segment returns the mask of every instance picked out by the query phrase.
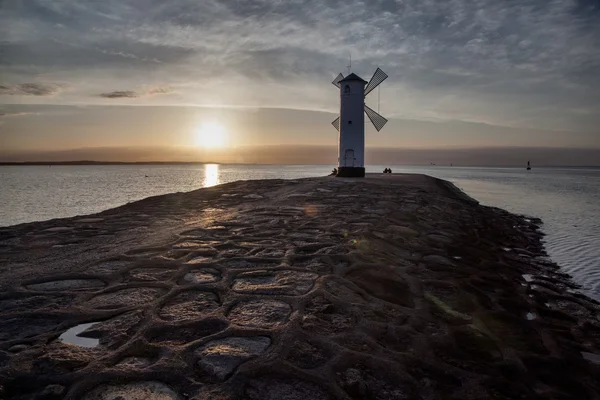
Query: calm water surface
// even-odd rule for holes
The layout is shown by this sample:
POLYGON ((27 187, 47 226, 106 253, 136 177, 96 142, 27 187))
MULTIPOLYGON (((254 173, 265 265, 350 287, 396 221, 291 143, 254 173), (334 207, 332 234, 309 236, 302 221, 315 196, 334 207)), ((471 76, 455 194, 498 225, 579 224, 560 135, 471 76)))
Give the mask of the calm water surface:
MULTIPOLYGON (((0 166, 0 226, 93 213, 118 206, 150 196, 176 192, 182 192, 243 179, 294 178, 321 176, 329 173, 333 166, 219 165, 169 165, 151 166, 130 165, 122 166, 0 166)), ((588 295, 600 300, 600 169, 579 169, 535 168, 531 170, 507 168, 415 167, 391 166, 394 172, 422 173, 449 180, 483 204, 504 208, 509 211, 539 217, 544 221, 545 242, 549 255, 581 284, 588 295)), ((384 166, 372 166, 368 172, 380 172, 384 166)))

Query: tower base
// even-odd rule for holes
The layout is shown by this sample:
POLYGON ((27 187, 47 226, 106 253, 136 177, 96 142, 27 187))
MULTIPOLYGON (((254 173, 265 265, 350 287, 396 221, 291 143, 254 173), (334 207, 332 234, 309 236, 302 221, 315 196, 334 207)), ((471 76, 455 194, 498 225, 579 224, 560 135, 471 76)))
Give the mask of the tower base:
POLYGON ((339 167, 338 170, 337 177, 365 177, 365 168, 363 167, 339 167))

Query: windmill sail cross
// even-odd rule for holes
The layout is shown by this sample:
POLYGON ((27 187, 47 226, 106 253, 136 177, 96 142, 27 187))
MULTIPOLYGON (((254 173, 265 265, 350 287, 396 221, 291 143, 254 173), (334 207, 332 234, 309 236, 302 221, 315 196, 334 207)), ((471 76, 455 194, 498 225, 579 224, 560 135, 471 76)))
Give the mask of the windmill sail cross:
POLYGON ((339 132, 340 128, 340 117, 338 117, 331 123, 339 132))
POLYGON ((339 89, 340 97, 340 114, 331 124, 339 131, 338 162, 338 167, 336 171, 336 177, 365 177, 365 113, 378 132, 382 129, 388 120, 367 106, 365 102, 366 95, 379 86, 389 76, 378 67, 368 83, 356 74, 349 71, 345 78, 340 72, 331 83, 339 89))
POLYGON ((379 114, 375 111, 370 108, 365 104, 364 108, 367 115, 369 119, 373 124, 377 131, 380 131, 385 125, 388 121, 387 119, 379 114))
POLYGON ((365 88, 365 93, 364 91, 365 96, 378 86, 386 79, 388 78, 388 75, 379 68, 377 68, 375 72, 365 88))
POLYGON ((332 84, 339 88, 340 88, 340 84, 339 81, 341 81, 344 77, 342 73, 339 73, 336 77, 332 82, 332 84))

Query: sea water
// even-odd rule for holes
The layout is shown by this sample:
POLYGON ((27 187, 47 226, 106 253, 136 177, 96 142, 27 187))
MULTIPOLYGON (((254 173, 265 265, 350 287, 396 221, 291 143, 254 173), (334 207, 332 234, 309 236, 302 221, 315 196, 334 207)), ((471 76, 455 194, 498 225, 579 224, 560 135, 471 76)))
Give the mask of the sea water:
MULTIPOLYGON (((115 207, 150 196, 176 192, 183 192, 238 180, 279 178, 286 179, 328 175, 334 166, 272 165, 210 165, 130 165, 88 166, 0 166, 0 226, 88 214, 115 207)), ((600 300, 600 168, 535 168, 528 172, 525 168, 486 168, 395 166, 368 166, 367 172, 380 172, 386 167, 392 168, 393 172, 421 173, 449 180, 483 204, 502 208, 512 212, 538 217, 544 221, 543 230, 547 235, 544 240, 549 255, 581 284, 585 293, 600 300)))

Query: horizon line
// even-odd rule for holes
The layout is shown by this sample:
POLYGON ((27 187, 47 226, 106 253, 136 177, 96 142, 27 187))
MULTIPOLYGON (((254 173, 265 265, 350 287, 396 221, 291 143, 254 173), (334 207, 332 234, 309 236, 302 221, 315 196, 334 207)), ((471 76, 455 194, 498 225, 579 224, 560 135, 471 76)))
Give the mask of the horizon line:
MULTIPOLYGON (((76 161, 42 161, 0 162, 0 166, 50 166, 54 165, 61 166, 110 165, 211 165, 299 165, 324 166, 337 165, 337 162, 331 163, 294 163, 290 164, 280 163, 248 163, 197 161, 104 161, 82 160, 76 161)), ((393 166, 437 167, 444 167, 473 168, 477 167, 488 168, 523 168, 512 164, 495 165, 477 164, 466 165, 464 164, 443 164, 439 165, 434 163, 424 164, 412 164, 389 164, 393 166)), ((600 165, 563 165, 541 164, 534 167, 537 168, 600 168, 600 165)), ((386 165, 374 163, 369 165, 386 165)))

